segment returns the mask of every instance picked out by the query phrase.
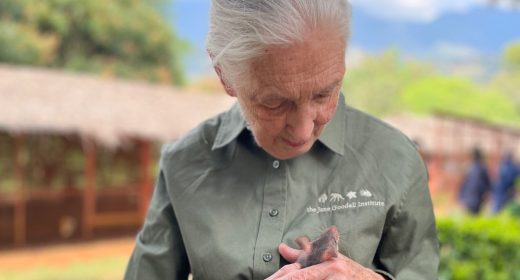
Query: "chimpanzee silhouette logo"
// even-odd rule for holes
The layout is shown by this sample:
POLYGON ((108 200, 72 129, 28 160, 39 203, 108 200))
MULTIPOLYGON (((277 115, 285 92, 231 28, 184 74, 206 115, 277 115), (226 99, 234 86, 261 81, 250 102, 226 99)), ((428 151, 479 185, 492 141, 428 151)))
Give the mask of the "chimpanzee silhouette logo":
POLYGON ((337 193, 332 193, 330 196, 330 202, 336 202, 345 200, 345 199, 341 194, 337 193))

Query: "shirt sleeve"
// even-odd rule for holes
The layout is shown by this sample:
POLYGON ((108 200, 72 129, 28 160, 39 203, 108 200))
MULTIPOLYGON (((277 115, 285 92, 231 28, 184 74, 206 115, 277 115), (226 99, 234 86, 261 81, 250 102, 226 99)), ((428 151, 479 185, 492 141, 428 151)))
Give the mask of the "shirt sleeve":
POLYGON ((383 268, 377 272, 390 279, 403 280, 407 279, 420 280, 438 279, 439 251, 439 246, 436 229, 432 203, 428 188, 428 183, 426 170, 421 168, 417 175, 413 180, 408 189, 404 194, 398 207, 392 218, 379 246, 376 262, 379 268, 383 268))
POLYGON ((161 171, 159 175, 144 224, 142 229, 137 236, 135 247, 128 264, 124 278, 125 280, 138 279, 154 280, 155 279, 188 279, 190 268, 178 223, 168 195, 163 172, 161 171))

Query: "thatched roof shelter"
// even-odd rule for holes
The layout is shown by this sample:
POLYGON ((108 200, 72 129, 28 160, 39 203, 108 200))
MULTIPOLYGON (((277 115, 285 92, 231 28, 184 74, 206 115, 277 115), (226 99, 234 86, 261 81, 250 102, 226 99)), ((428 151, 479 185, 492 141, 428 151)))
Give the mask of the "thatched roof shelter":
POLYGON ((520 129, 518 128, 497 125, 474 119, 439 113, 429 116, 421 116, 410 114, 406 114, 396 115, 385 118, 385 121, 397 127, 409 137, 419 142, 422 150, 432 154, 440 154, 453 155, 461 153, 470 154, 473 148, 478 147, 482 149, 487 154, 499 158, 507 151, 511 151, 520 154, 520 129))
POLYGON ((15 190, 8 193, 0 188, 0 212, 9 214, 0 217, 0 226, 5 234, 0 234, 0 244, 24 245, 28 242, 51 240, 64 237, 54 233, 61 232, 62 218, 66 216, 75 222, 73 235, 89 238, 103 230, 114 228, 126 229, 140 225, 143 220, 153 188, 153 141, 166 142, 177 138, 204 120, 230 107, 234 100, 221 93, 198 94, 164 86, 141 82, 102 78, 89 75, 68 73, 63 71, 4 65, 0 64, 0 134, 8 134, 6 144, 2 148, 8 147, 9 153, 0 154, 6 162, 3 166, 12 166, 7 169, 10 184, 15 183, 15 190), (132 157, 124 160, 136 168, 127 171, 134 175, 116 188, 107 188, 98 177, 114 161, 103 164, 100 156, 108 154, 99 148, 99 144, 112 148, 124 148, 126 143, 130 143, 132 157), (24 151, 37 146, 27 140, 44 139, 49 136, 57 136, 68 140, 63 153, 55 154, 50 150, 24 158, 24 151), (83 164, 72 171, 64 158, 80 158, 83 164), (48 162, 39 157, 58 157, 60 164, 52 160, 48 162), (50 188, 47 182, 58 182, 58 187, 50 188), (46 205, 46 211, 37 211, 41 205, 46 205), (72 153, 79 148, 82 156, 72 153), (34 181, 38 183, 36 187, 29 185, 34 181))
POLYGON ((116 146, 127 137, 133 137, 154 140, 166 141, 177 138, 203 120, 228 108, 234 100, 222 93, 206 94, 187 93, 169 86, 154 85, 143 82, 104 79, 93 76, 54 70, 2 65, 0 63, 0 130, 16 133, 38 132, 75 133, 93 138, 107 146, 116 146))

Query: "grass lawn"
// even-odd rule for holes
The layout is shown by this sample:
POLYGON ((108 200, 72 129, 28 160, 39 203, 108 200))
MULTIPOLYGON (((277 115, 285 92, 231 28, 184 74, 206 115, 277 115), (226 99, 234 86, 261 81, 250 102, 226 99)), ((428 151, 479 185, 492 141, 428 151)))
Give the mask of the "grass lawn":
POLYGON ((128 238, 117 240, 106 240, 73 244, 66 244, 33 248, 24 248, 16 250, 4 251, 0 251, 0 279, 13 280, 118 280, 123 278, 124 272, 133 247, 133 239, 128 238))
POLYGON ((72 280, 76 279, 87 280, 111 280, 122 279, 128 259, 127 257, 108 257, 95 260, 81 261, 71 263, 67 265, 47 266, 38 266, 30 267, 27 269, 10 269, 6 268, 0 269, 0 279, 21 280, 72 280))

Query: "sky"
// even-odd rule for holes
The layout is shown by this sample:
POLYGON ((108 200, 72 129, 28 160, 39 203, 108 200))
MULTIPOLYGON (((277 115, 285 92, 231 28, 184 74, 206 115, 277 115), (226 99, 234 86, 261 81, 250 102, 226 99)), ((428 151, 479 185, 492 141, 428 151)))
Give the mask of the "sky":
MULTIPOLYGON (((485 0, 350 0, 353 8, 352 33, 349 50, 351 57, 362 57, 367 54, 379 53, 390 48, 399 50, 403 56, 428 60, 446 70, 455 67, 459 69, 470 69, 467 74, 471 76, 483 75, 497 67, 500 62, 500 55, 505 46, 511 42, 520 41, 520 9, 514 9, 505 5, 490 7, 485 0)), ((210 0, 174 0, 173 4, 165 10, 179 36, 191 43, 193 51, 184 60, 189 78, 205 75, 211 71, 210 64, 204 50, 204 42, 208 27, 208 19, 210 0)))

